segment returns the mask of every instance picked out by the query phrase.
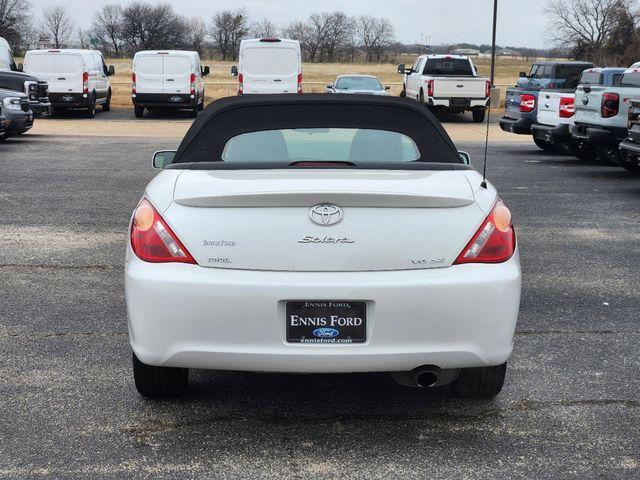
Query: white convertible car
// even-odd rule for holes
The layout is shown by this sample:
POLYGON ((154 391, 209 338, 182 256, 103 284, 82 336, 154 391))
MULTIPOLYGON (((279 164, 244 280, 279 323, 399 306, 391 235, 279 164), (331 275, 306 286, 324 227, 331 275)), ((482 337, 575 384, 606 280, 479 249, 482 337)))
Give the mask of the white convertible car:
POLYGON ((404 99, 355 95, 239 96, 213 102, 193 125, 176 152, 156 152, 154 166, 163 170, 150 182, 132 217, 126 257, 126 294, 135 383, 140 394, 149 397, 175 396, 186 392, 189 368, 294 373, 390 372, 402 384, 419 387, 450 385, 453 395, 466 398, 495 396, 502 389, 519 309, 521 274, 511 214, 490 184, 468 165, 468 155, 459 153, 445 131, 426 107, 404 99))

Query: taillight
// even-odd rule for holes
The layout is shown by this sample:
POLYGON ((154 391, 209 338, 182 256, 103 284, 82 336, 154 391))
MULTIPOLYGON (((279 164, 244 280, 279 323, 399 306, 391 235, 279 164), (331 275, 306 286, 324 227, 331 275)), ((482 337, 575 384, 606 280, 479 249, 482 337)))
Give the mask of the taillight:
POLYGON ((89 73, 87 72, 83 72, 82 81, 83 79, 83 92, 84 94, 88 94, 89 90, 89 73))
POLYGON ((194 95, 196 92, 196 77, 195 73, 191 73, 190 78, 191 91, 191 95, 194 95))
POLYGON ((491 95, 491 83, 490 81, 486 81, 485 90, 485 98, 489 98, 491 95))
POLYGON ((148 200, 143 199, 134 212, 130 236, 131 246, 134 252, 141 260, 154 263, 164 263, 171 262, 197 264, 193 258, 148 200))
POLYGON ((575 105, 574 98, 564 97, 560 98, 559 113, 560 118, 572 118, 575 113, 575 105))
POLYGON ((603 94, 601 105, 601 114, 602 118, 608 118, 613 117, 617 115, 619 111, 619 95, 616 93, 607 93, 609 92, 603 94))
POLYGON ((132 94, 136 94, 136 74, 134 73, 133 72, 131 76, 132 84, 132 94))
POLYGON ((524 113, 528 113, 533 111, 536 107, 536 96, 529 94, 522 94, 520 100, 520 111, 524 113))
POLYGON ((469 243, 453 264, 482 263, 501 263, 507 261, 514 254, 516 243, 515 231, 512 224, 511 212, 499 199, 491 212, 469 243))
POLYGON ((241 72, 238 76, 238 94, 241 95, 243 94, 243 75, 241 72))
POLYGON ((299 73, 297 77, 297 93, 300 94, 302 93, 302 73, 299 73))
POLYGON ((428 97, 433 97, 434 95, 434 80, 429 80, 427 83, 427 93, 428 97))

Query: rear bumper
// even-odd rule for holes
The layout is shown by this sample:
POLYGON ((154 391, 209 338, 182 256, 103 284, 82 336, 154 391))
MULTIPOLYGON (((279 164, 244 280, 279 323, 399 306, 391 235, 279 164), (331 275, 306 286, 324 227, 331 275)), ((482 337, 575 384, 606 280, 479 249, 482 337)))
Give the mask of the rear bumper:
POLYGON ((428 103, 431 107, 454 110, 471 110, 485 108, 490 100, 486 98, 444 98, 434 97, 428 99, 428 103))
POLYGON ((131 344, 137 358, 150 365, 231 370, 310 373, 407 371, 422 365, 434 365, 444 369, 499 365, 510 357, 519 307, 521 278, 518 254, 505 263, 496 265, 463 265, 441 269, 383 272, 276 272, 229 270, 177 264, 151 264, 139 260, 129 249, 125 273, 126 296, 131 344), (347 345, 303 345, 286 343, 285 306, 291 300, 322 300, 365 301, 367 305, 367 343, 347 345))
POLYGON ((52 106, 48 99, 46 101, 40 100, 33 100, 29 101, 31 110, 37 115, 49 114, 52 106))
POLYGON ((533 124, 531 128, 532 135, 536 138, 549 142, 560 143, 571 141, 571 136, 569 128, 569 124, 560 124, 556 126, 537 124, 533 124))
POLYGON ((133 104, 137 106, 148 107, 182 108, 192 108, 196 106, 197 99, 195 95, 187 94, 161 94, 141 93, 137 93, 132 95, 133 104))
POLYGON ((570 131, 571 135, 575 141, 590 143, 598 145, 617 145, 627 137, 627 129, 623 128, 595 126, 587 124, 577 124, 570 127, 570 131))
POLYGON ((630 156, 640 158, 640 144, 627 140, 622 142, 619 146, 620 151, 628 157, 630 156))
POLYGON ((88 94, 76 93, 49 93, 49 100, 52 108, 88 108, 90 105, 90 98, 88 94))
POLYGON ((525 118, 514 119, 506 116, 501 119, 499 123, 502 130, 506 132, 517 134, 531 134, 531 127, 533 124, 533 120, 525 118))

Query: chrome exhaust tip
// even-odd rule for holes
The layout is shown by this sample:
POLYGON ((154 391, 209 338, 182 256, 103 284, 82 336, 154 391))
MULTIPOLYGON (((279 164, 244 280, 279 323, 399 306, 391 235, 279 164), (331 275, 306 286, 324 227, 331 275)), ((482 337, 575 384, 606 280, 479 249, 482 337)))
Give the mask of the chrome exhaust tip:
POLYGON ((436 366, 428 365, 418 367, 411 371, 399 372, 393 372, 391 377, 398 383, 404 386, 419 388, 428 388, 441 386, 449 384, 456 379, 459 373, 460 369, 448 369, 444 370, 436 366))
POLYGON ((436 372, 427 370, 416 373, 414 377, 415 384, 420 387, 425 388, 431 387, 436 384, 438 380, 438 376, 436 372))

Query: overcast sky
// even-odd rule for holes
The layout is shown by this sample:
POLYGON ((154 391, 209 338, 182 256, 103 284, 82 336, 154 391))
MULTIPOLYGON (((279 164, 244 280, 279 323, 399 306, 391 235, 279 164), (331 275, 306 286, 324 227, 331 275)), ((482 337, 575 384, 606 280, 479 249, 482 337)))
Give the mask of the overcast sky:
MULTIPOLYGON (((171 4, 177 12, 187 16, 209 17, 218 10, 239 7, 244 7, 253 21, 266 17, 282 26, 293 20, 304 18, 313 12, 340 10, 350 15, 368 14, 387 17, 394 23, 396 38, 404 42, 422 42, 422 36, 430 36, 432 44, 464 42, 475 43, 490 43, 493 0, 284 0, 242 0, 235 2, 215 0, 171 0, 164 2, 171 4)), ((499 45, 526 46, 537 48, 550 47, 545 40, 545 24, 542 1, 499 0, 499 14, 498 41, 499 45)), ((106 3, 119 3, 125 6, 129 1, 105 0, 94 0, 90 2, 83 0, 30 0, 38 17, 43 8, 59 3, 65 5, 74 15, 78 24, 86 27, 90 22, 95 10, 106 3)))

